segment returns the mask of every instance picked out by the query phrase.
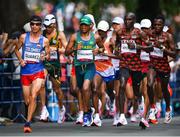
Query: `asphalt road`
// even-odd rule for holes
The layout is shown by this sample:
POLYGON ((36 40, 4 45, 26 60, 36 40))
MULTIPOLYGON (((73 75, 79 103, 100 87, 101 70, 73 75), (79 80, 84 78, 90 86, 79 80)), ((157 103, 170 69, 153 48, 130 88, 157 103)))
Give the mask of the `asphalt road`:
MULTIPOLYGON (((36 122, 32 124, 32 128, 33 132, 29 134, 28 135, 29 136, 180 136, 180 117, 174 117, 171 123, 169 124, 164 124, 162 119, 159 120, 159 124, 157 125, 150 125, 150 128, 144 129, 146 130, 141 129, 138 125, 138 123, 132 123, 128 121, 129 122, 127 126, 115 127, 112 126, 112 119, 105 119, 104 118, 102 127, 82 127, 81 125, 77 125, 76 126, 74 122, 66 122, 61 125, 60 125, 56 123, 49 123, 51 122, 46 123, 40 122, 36 122)), ((0 136, 27 136, 27 135, 23 133, 23 124, 17 123, 13 123, 13 124, 5 126, 0 126, 0 136)))

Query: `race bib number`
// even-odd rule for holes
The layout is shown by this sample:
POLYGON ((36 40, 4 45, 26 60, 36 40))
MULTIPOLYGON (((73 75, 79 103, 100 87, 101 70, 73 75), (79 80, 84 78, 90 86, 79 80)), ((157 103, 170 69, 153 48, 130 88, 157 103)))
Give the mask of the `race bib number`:
POLYGON ((51 60, 58 59, 58 56, 57 51, 50 51, 50 58, 51 60))
POLYGON ((40 53, 27 52, 27 50, 24 54, 24 59, 25 61, 36 62, 40 62, 40 53))
POLYGON ((95 58, 95 60, 109 60, 109 57, 100 55, 96 55, 95 58))
POLYGON ((58 58, 58 53, 56 52, 58 52, 56 47, 50 47, 50 60, 57 60, 58 58))
POLYGON ((136 44, 135 47, 134 49, 130 49, 128 48, 128 44, 124 43, 122 44, 121 45, 121 53, 137 53, 136 48, 136 44))
POLYGON ((162 59, 163 55, 163 51, 161 49, 154 47, 153 53, 152 51, 150 54, 152 56, 157 57, 161 57, 162 59))
POLYGON ((149 53, 145 52, 146 51, 141 51, 140 58, 142 61, 150 61, 149 53))
POLYGON ((93 54, 92 50, 77 50, 77 60, 82 61, 92 61, 93 59, 93 54))

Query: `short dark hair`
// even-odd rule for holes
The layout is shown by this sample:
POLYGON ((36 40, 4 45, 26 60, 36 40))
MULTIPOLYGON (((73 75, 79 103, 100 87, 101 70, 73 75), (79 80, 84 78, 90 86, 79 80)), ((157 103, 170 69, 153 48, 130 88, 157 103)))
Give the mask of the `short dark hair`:
POLYGON ((157 15, 154 19, 155 20, 160 19, 164 22, 162 23, 165 23, 165 17, 161 14, 157 15))
POLYGON ((127 16, 131 16, 134 20, 136 20, 136 16, 135 13, 131 12, 128 12, 127 14, 126 12, 125 19, 127 16))
POLYGON ((30 23, 32 21, 36 21, 42 23, 42 21, 41 17, 36 15, 32 15, 30 19, 30 23))

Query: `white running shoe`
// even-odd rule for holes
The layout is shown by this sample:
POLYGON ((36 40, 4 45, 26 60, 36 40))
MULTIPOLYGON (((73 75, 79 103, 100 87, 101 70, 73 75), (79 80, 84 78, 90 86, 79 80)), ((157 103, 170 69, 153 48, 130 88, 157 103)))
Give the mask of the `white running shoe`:
POLYGON ((137 116, 136 118, 137 114, 132 114, 130 118, 130 121, 134 123, 138 122, 137 121, 137 116))
POLYGON ((113 120, 113 126, 117 126, 118 122, 120 117, 119 118, 119 113, 115 113, 113 120))
POLYGON ((150 110, 148 120, 149 118, 149 123, 156 124, 158 124, 158 119, 157 121, 155 114, 156 116, 156 109, 155 108, 151 108, 150 110))
POLYGON ((83 111, 79 111, 78 116, 76 120, 76 124, 82 124, 83 122, 83 111))
POLYGON ((99 113, 98 113, 94 114, 94 116, 93 123, 98 127, 102 126, 102 122, 99 116, 99 113))
POLYGON ((138 107, 138 108, 137 112, 140 117, 142 117, 144 113, 144 102, 141 102, 138 107))
POLYGON ((148 121, 146 119, 142 118, 141 119, 141 120, 139 124, 139 126, 143 128, 144 130, 146 127, 150 127, 148 121))
POLYGON ((90 126, 93 124, 93 117, 95 113, 95 111, 94 107, 89 108, 91 109, 89 113, 90 113, 90 123, 91 121, 90 126))
POLYGON ((118 122, 117 126, 123 126, 128 124, 124 114, 121 114, 119 119, 118 122))
POLYGON ((156 113, 157 118, 160 118, 161 116, 161 111, 162 111, 161 107, 161 103, 159 102, 157 102, 156 105, 157 115, 156 113))
POLYGON ((46 107, 47 106, 43 106, 40 117, 41 122, 42 121, 47 121, 49 116, 49 113, 46 107))
POLYGON ((171 122, 172 118, 172 111, 171 110, 165 113, 165 118, 164 123, 168 124, 169 123, 171 122))
POLYGON ((57 123, 61 124, 62 123, 64 122, 65 118, 65 114, 66 110, 64 106, 59 110, 59 115, 57 123))

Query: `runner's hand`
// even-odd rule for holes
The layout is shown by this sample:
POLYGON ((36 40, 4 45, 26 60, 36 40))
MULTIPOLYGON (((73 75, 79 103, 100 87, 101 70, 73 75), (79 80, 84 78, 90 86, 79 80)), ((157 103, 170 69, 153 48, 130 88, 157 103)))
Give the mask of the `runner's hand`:
POLYGON ((131 49, 135 49, 135 44, 133 43, 128 43, 128 48, 131 49))
POLYGON ((83 49, 82 48, 82 43, 78 43, 77 47, 74 47, 75 52, 77 50, 83 49))
POLYGON ((93 51, 93 54, 96 55, 99 53, 99 48, 95 48, 93 51))
POLYGON ((25 60, 21 60, 20 63, 20 64, 23 68, 25 66, 27 62, 25 60))
POLYGON ((40 60, 43 61, 46 59, 45 52, 42 52, 40 56, 40 60))

